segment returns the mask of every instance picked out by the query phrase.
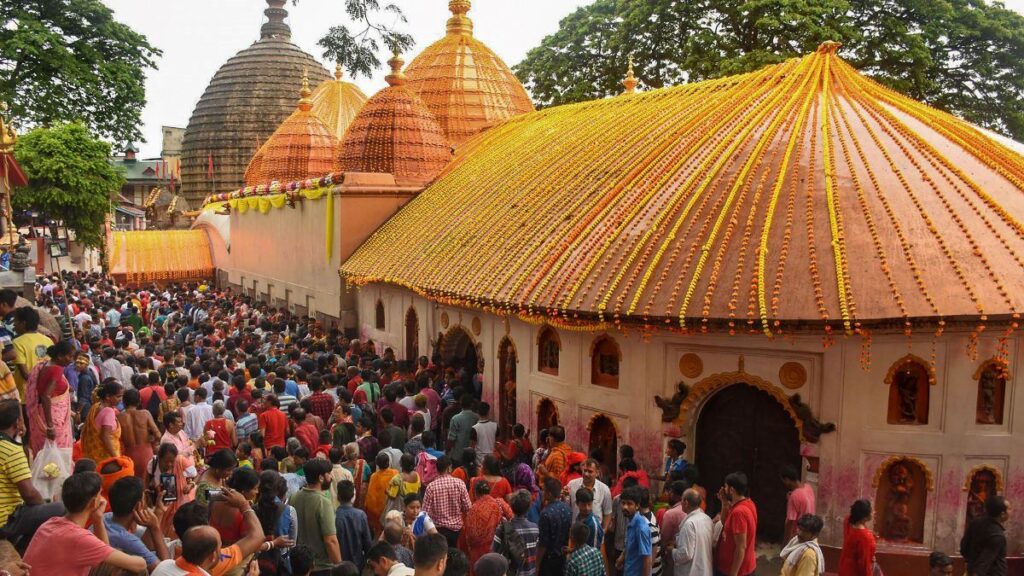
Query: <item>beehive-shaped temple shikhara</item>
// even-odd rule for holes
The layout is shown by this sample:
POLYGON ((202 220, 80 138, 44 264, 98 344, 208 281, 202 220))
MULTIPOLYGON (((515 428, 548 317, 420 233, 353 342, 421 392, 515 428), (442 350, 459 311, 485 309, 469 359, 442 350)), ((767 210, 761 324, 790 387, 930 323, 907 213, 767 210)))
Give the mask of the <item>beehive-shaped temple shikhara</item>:
POLYGON ((406 72, 409 79, 409 87, 421 97, 445 133, 451 144, 457 146, 484 129, 511 117, 533 111, 533 104, 522 85, 509 68, 494 52, 473 36, 473 25, 467 14, 471 6, 470 0, 451 0, 448 5, 453 15, 448 21, 446 36, 428 47, 411 62, 406 72))
POLYGON ((445 167, 451 159, 451 153, 443 132, 420 98, 408 88, 402 69, 403 60, 396 54, 389 62, 393 70, 386 78, 389 86, 376 94, 367 102, 350 127, 341 145, 339 160, 340 170, 351 172, 376 172, 393 174, 398 182, 424 184, 434 179, 445 167))
POLYGON ((331 131, 337 140, 341 140, 345 132, 367 100, 366 96, 355 84, 343 80, 343 73, 340 64, 336 66, 334 79, 325 81, 314 90, 310 98, 312 102, 312 111, 331 131))
POLYGON ((288 182, 322 176, 332 171, 336 165, 337 141, 330 129, 312 111, 312 105, 307 78, 303 78, 301 97, 296 109, 274 132, 260 148, 249 164, 245 174, 245 182, 247 186, 274 182, 288 182))
POLYGON ((898 94, 861 75, 836 55, 837 44, 826 43, 815 53, 744 75, 548 109, 514 118, 472 140, 442 177, 377 231, 341 268, 350 281, 400 284, 440 301, 583 324, 632 323, 675 329, 779 332, 799 328, 854 331, 864 327, 940 328, 948 321, 990 322, 1014 317, 1024 304, 1024 159, 963 121, 898 94))

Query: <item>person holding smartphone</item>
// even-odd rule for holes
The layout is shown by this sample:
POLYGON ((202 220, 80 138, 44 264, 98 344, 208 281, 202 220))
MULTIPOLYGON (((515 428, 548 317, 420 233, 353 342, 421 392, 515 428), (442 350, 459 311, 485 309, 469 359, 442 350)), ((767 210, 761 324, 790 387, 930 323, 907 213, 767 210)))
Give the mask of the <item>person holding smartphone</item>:
POLYGON ((718 494, 722 505, 720 517, 724 525, 717 544, 715 568, 715 576, 745 576, 752 575, 756 568, 755 544, 757 528, 757 508, 749 497, 747 476, 741 472, 735 472, 725 476, 724 485, 718 494))

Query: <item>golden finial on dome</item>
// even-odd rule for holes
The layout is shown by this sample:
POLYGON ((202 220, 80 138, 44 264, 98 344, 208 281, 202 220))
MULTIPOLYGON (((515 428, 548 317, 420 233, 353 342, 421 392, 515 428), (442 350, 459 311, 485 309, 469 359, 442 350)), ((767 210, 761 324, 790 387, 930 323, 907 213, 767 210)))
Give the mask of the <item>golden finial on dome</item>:
POLYGON ((449 0, 449 9, 453 15, 447 22, 447 33, 450 35, 472 35, 473 29, 472 21, 466 16, 471 7, 471 0, 449 0))
POLYGON ((628 66, 627 73, 622 82, 626 94, 631 94, 636 92, 636 87, 640 81, 634 76, 633 62, 633 58, 631 54, 628 58, 628 66))
POLYGON ((341 81, 343 76, 343 69, 340 61, 336 62, 335 72, 334 76, 336 81, 341 81))
POLYGON ((17 136, 12 126, 5 117, 8 110, 8 106, 6 102, 0 101, 0 152, 11 152, 17 140, 17 136))
POLYGON ((300 93, 299 110, 308 111, 312 109, 311 91, 309 85, 308 70, 304 68, 302 83, 302 87, 300 93))
POLYGON ((820 44, 817 50, 818 53, 823 54, 836 54, 839 49, 843 46, 840 42, 832 41, 825 41, 820 44))
POLYGON ((406 77, 402 70, 405 63, 399 52, 395 50, 392 58, 387 61, 391 68, 391 73, 385 77, 386 82, 391 86, 399 86, 405 83, 406 77))

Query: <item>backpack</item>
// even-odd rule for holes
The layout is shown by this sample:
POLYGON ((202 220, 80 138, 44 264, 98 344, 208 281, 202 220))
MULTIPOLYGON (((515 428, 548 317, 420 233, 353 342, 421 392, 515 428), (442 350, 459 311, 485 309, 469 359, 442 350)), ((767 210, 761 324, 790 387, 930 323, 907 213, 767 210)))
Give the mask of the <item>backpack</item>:
POLYGON ((428 453, 424 450, 417 455, 416 471, 421 479, 421 484, 424 488, 439 475, 437 468, 436 458, 428 453))
POLYGON ((159 395, 155 389, 151 389, 149 398, 144 407, 147 411, 149 411, 155 421, 159 421, 159 416, 161 401, 159 395))
POLYGON ((526 544, 521 535, 515 530, 510 521, 505 520, 501 522, 497 530, 497 535, 500 539, 501 543, 499 553, 509 560, 509 564, 507 576, 516 576, 525 561, 527 557, 527 551, 526 544))

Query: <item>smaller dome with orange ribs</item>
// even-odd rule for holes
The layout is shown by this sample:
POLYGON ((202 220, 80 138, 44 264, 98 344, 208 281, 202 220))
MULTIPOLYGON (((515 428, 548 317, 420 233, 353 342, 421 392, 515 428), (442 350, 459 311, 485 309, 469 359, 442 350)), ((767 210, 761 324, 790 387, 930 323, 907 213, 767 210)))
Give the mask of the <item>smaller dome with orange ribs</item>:
POLYGON ((345 132, 367 100, 367 96, 354 84, 343 80, 343 73, 340 64, 336 65, 334 80, 325 80, 313 92, 310 98, 313 105, 312 111, 334 134, 339 141, 343 138, 345 132))
POLYGON ((245 172, 245 182, 247 186, 274 182, 288 182, 306 179, 312 176, 319 177, 333 171, 335 167, 338 141, 328 126, 313 113, 308 79, 304 77, 301 95, 297 108, 275 131, 257 151, 245 172))
POLYGON ((406 78, 402 71, 403 59, 397 54, 388 61, 393 71, 385 78, 389 85, 369 99, 350 126, 341 144, 339 163, 341 170, 348 172, 372 172, 394 174, 397 183, 419 185, 432 182, 451 161, 452 153, 442 130, 422 100, 406 86, 406 78))

